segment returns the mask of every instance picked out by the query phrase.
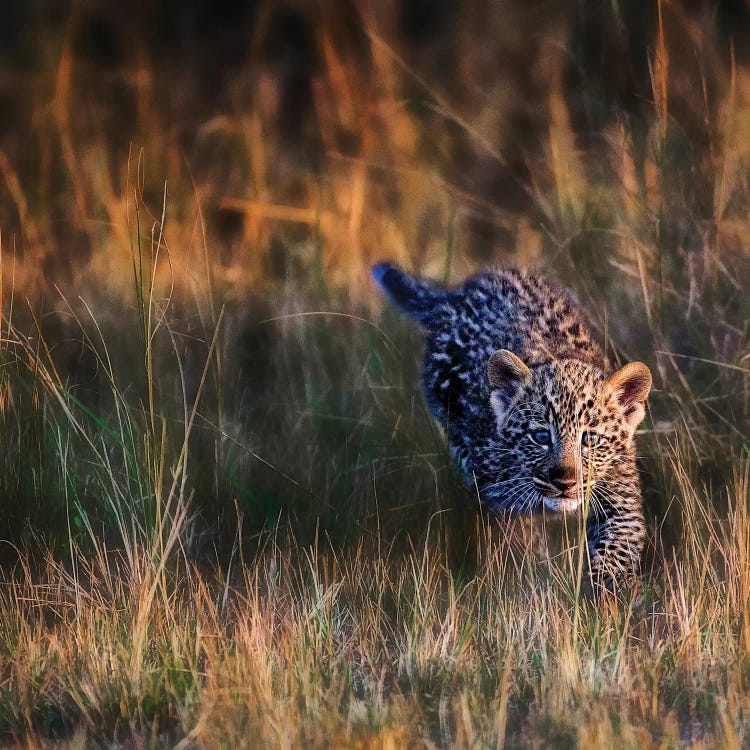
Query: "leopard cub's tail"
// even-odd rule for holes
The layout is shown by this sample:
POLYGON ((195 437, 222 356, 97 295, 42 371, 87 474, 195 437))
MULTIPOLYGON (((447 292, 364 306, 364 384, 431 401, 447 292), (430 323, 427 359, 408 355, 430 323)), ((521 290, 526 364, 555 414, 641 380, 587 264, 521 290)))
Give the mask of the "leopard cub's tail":
POLYGON ((431 328, 436 323, 450 298, 450 291, 432 282, 414 277, 390 263, 385 262, 373 265, 371 272, 374 279, 383 290, 387 298, 400 310, 427 328, 431 328))

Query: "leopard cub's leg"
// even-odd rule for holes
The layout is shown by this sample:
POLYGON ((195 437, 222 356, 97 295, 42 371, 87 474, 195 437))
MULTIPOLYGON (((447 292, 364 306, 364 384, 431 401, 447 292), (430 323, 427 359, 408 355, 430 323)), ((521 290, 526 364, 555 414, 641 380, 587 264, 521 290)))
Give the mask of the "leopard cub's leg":
POLYGON ((640 580, 640 564, 646 536, 646 527, 639 490, 635 495, 628 493, 617 503, 611 503, 596 512, 590 512, 587 522, 587 535, 591 584, 595 588, 605 588, 611 591, 625 587, 629 589, 637 586, 640 580))

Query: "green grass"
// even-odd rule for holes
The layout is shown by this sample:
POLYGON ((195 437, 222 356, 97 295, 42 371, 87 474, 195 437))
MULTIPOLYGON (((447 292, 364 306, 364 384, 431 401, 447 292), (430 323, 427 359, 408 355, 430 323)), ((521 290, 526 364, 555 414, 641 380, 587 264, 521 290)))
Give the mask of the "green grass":
POLYGON ((745 747, 750 739, 750 308, 746 294, 750 272, 750 140, 745 132, 750 94, 745 72, 708 28, 697 73, 669 41, 691 22, 667 3, 646 50, 651 96, 636 112, 595 101, 597 137, 585 147, 570 122, 581 98, 605 95, 589 78, 577 94, 564 87, 559 29, 530 10, 540 32, 528 39, 476 0, 487 29, 477 29, 468 10, 454 18, 457 64, 445 81, 409 45, 383 41, 396 16, 361 13, 366 57, 330 17, 312 28, 321 59, 315 79, 314 118, 306 120, 301 144, 285 143, 276 96, 284 93, 283 71, 253 57, 237 77, 251 88, 247 103, 226 99, 220 116, 201 119, 180 104, 191 85, 135 58, 103 73, 75 46, 83 16, 72 15, 65 29, 48 28, 37 71, 22 78, 29 124, 0 155, 0 172, 11 200, 0 209, 3 319, 0 340, 0 612, 0 740, 7 745, 178 747, 561 747, 594 748, 745 747), (498 521, 479 512, 475 494, 463 488, 419 391, 420 333, 383 307, 366 269, 385 257, 449 282, 490 262, 541 268, 573 289, 606 346, 609 363, 641 358, 652 368, 656 384, 637 440, 650 532, 641 593, 595 602, 579 595, 581 519, 498 521), (479 34, 501 38, 537 77, 526 90, 510 68, 498 68, 487 86, 479 34), (132 103, 132 148, 126 153, 116 123, 120 94, 132 103))

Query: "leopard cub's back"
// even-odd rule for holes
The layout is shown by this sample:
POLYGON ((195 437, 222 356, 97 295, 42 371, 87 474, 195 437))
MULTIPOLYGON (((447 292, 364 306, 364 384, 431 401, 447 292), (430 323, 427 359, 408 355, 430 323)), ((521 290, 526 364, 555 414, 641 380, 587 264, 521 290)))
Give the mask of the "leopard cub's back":
POLYGON ((574 359, 602 367, 604 357, 599 347, 593 340, 583 316, 568 291, 538 276, 512 269, 481 274, 469 279, 460 291, 451 291, 448 303, 437 306, 429 321, 425 356, 424 387, 432 406, 445 418, 452 414, 454 423, 468 415, 476 417, 475 411, 484 411, 490 393, 486 375, 487 361, 496 350, 505 349, 513 352, 531 368, 553 360, 574 359))

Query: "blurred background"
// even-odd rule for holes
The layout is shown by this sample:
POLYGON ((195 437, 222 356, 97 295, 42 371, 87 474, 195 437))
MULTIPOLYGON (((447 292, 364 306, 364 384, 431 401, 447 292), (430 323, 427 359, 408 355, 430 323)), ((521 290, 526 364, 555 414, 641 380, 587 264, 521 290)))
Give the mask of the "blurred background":
MULTIPOLYGON (((448 283, 490 263, 541 268, 575 289, 614 360, 639 357, 653 368, 657 382, 644 450, 654 515, 670 505, 670 446, 692 445, 696 482, 714 482, 748 452, 748 336, 750 103, 750 10, 743 0, 612 0, 418 0, 283 2, 36 0, 4 5, 0 13, 0 212, 3 312, 28 353, 46 357, 56 392, 102 435, 116 416, 119 397, 137 412, 150 439, 159 439, 155 416, 185 422, 183 404, 202 394, 203 431, 194 436, 196 504, 211 528, 242 511, 259 528, 292 517, 313 531, 326 513, 342 536, 374 513, 376 495, 363 467, 423 468, 411 500, 397 477, 389 493, 394 528, 404 527, 404 508, 434 507, 435 456, 443 456, 417 391, 419 335, 385 312, 367 273, 371 262, 387 259, 448 283)), ((66 519, 58 478, 44 479, 52 446, 23 420, 51 421, 55 403, 39 413, 38 383, 24 374, 22 386, 3 378, 3 419, 21 427, 5 480, 6 524, 13 538, 66 519)), ((96 508, 81 468, 80 507, 96 508)))
POLYGON ((660 210, 660 169, 675 151, 672 179, 683 180, 660 219, 686 254, 701 245, 715 217, 712 174, 725 131, 733 131, 734 151, 746 149, 744 117, 749 10, 742 0, 601 3, 582 0, 431 2, 261 2, 142 0, 124 6, 116 2, 37 0, 2 9, 0 71, 2 175, 5 196, 0 217, 7 252, 11 239, 24 268, 23 283, 75 282, 129 253, 128 210, 136 200, 160 219, 167 184, 167 238, 176 268, 189 275, 191 249, 205 240, 218 280, 242 284, 279 280, 319 262, 329 282, 360 293, 365 265, 386 255, 431 273, 445 273, 446 244, 461 273, 475 263, 506 261, 529 263, 555 252, 568 254, 573 265, 584 252, 575 236, 582 223, 612 224, 593 194, 595 188, 619 191, 620 208, 660 210), (200 211, 202 226, 198 242, 193 224, 200 211), (717 118, 729 106, 735 119, 717 118), (668 136, 668 149, 655 149, 668 136))

